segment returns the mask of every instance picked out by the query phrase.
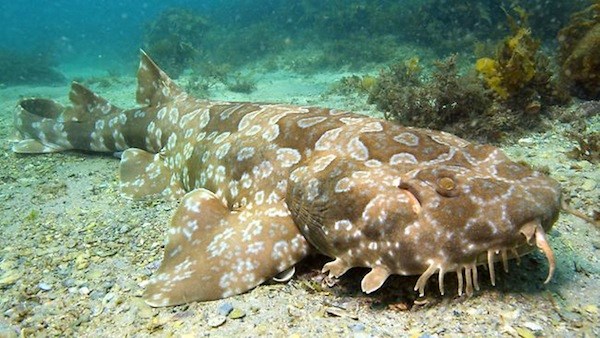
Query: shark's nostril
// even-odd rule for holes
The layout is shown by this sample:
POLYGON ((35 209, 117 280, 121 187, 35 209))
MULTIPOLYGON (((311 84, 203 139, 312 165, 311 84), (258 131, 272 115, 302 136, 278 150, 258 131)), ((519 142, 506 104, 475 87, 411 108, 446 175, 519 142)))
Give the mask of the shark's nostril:
POLYGON ((520 231, 525 237, 529 245, 533 245, 532 241, 535 237, 535 243, 538 248, 543 252, 546 257, 548 261, 549 266, 549 270, 547 278, 544 283, 547 284, 551 279, 554 273, 555 267, 556 265, 553 251, 552 250, 547 241, 545 232, 543 228, 539 219, 529 222, 522 226, 520 231))

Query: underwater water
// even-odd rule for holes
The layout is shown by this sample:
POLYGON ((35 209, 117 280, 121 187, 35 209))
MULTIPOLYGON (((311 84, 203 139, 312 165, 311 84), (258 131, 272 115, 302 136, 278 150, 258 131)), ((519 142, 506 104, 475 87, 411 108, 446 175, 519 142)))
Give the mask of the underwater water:
MULTIPOLYGON (((600 0, 467 1, 453 0, 366 1, 362 0, 253 0, 51 1, 0 1, 0 155, 0 337, 35 336, 315 336, 422 337, 467 336, 539 336, 600 337, 600 30, 600 0), (415 276, 392 275, 378 291, 365 295, 361 282, 369 270, 357 267, 337 279, 320 272, 330 258, 316 254, 297 263, 294 277, 283 283, 269 282, 228 298, 157 308, 143 296, 169 247, 168 235, 173 215, 181 212, 181 197, 150 196, 140 200, 125 198, 122 182, 127 175, 109 148, 102 154, 68 149, 40 134, 38 142, 28 143, 20 108, 54 120, 53 133, 91 134, 85 124, 107 108, 102 100, 70 82, 75 81, 120 108, 142 107, 136 100, 141 49, 183 90, 196 98, 230 102, 267 102, 348 110, 397 125, 445 131, 470 142, 492 144, 517 163, 523 163, 559 182, 563 199, 579 216, 563 210, 546 235, 549 244, 505 265, 498 253, 494 278, 487 265, 479 265, 479 285, 472 295, 463 294, 462 266, 458 277, 451 268, 445 276, 445 295, 439 294, 437 270, 426 285, 415 276), (66 106, 77 104, 75 112, 28 98, 48 98, 66 106), (557 267, 552 279, 544 285, 551 262, 547 251, 552 250, 557 267), (81 128, 64 129, 63 122, 81 122, 81 128), (416 283, 426 289, 423 297, 413 290, 416 283), (53 108, 63 114, 53 117, 53 108)), ((539 192, 529 202, 509 207, 522 208, 548 203, 539 192)), ((472 285, 470 265, 465 267, 465 292, 472 285)), ((423 247, 435 241, 431 233, 422 232, 423 247)), ((545 241, 535 227, 525 237, 545 241)), ((34 132, 48 125, 29 123, 34 132)), ((468 233, 484 242, 487 234, 468 233)), ((92 124, 96 129, 110 125, 103 121, 92 124)), ((117 143, 118 133, 106 137, 117 143)), ((490 235, 490 246, 500 243, 490 235)), ((169 82, 162 78, 151 86, 169 82)), ((386 149, 369 148, 373 154, 386 149)), ((242 206, 228 202, 232 210, 242 206)))
MULTIPOLYGON (((333 65, 339 67, 368 63, 386 63, 398 56, 394 51, 404 45, 420 45, 434 50, 438 57, 464 51, 465 47, 473 49, 476 44, 506 35, 508 28, 505 11, 506 6, 494 1, 478 1, 470 5, 452 1, 309 1, 291 2, 282 0, 262 1, 94 1, 55 1, 48 3, 32 0, 0 3, 3 26, 0 36, 0 50, 41 56, 56 66, 76 63, 117 67, 122 62, 136 62, 138 48, 158 43, 157 38, 152 36, 152 27, 170 34, 169 38, 187 45, 200 54, 199 60, 210 60, 236 64, 255 61, 286 51, 300 51, 307 47, 332 54, 312 66, 333 65), (171 14, 171 19, 160 20, 167 10, 182 10, 171 14), (204 27, 194 26, 194 20, 201 20, 204 27)), ((584 8, 588 1, 534 1, 510 4, 514 8, 522 8, 535 32, 535 36, 545 45, 556 44, 556 34, 567 22, 571 14, 584 8)))

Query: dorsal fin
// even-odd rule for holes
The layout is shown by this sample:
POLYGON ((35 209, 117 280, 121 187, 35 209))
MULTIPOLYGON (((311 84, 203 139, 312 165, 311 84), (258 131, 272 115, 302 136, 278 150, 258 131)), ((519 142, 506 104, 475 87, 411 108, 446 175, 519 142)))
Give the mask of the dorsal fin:
POLYGON ((184 93, 169 77, 165 72, 161 70, 151 58, 141 49, 141 58, 137 76, 138 82, 138 87, 136 93, 136 99, 139 104, 147 106, 158 106, 173 99, 177 95, 184 93))
POLYGON ((64 121, 83 121, 92 119, 96 119, 101 116, 112 114, 123 110, 113 105, 105 99, 96 94, 78 82, 72 82, 69 98, 73 105, 73 108, 65 110, 64 115, 64 121))

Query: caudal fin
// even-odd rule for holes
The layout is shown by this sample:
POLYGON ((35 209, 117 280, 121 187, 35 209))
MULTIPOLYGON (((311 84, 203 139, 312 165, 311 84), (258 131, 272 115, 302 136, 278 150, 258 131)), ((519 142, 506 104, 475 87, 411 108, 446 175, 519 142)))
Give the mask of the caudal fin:
POLYGON ((72 106, 65 107, 51 100, 35 98, 24 99, 17 105, 14 121, 20 140, 13 144, 13 151, 19 153, 42 153, 55 152, 72 149, 106 152, 120 151, 132 147, 137 147, 155 151, 160 149, 161 140, 147 139, 146 128, 154 118, 154 109, 145 109, 160 107, 174 100, 183 100, 187 95, 142 50, 138 76, 138 85, 136 96, 138 103, 146 107, 125 111, 115 106, 77 82, 72 83, 69 96, 72 106))
POLYGON ((73 81, 69 97, 74 106, 65 107, 56 102, 46 99, 34 98, 24 99, 18 103, 14 116, 14 123, 20 139, 12 145, 12 150, 17 153, 47 153, 75 149, 107 152, 119 150, 118 140, 113 131, 109 130, 110 119, 117 119, 123 110, 112 105, 80 84, 73 81))
POLYGON ((17 105, 14 120, 15 126, 21 139, 12 145, 12 150, 17 153, 45 153, 62 151, 73 148, 66 136, 64 130, 63 116, 66 109, 61 105, 51 100, 34 98, 32 99, 24 99, 17 105))

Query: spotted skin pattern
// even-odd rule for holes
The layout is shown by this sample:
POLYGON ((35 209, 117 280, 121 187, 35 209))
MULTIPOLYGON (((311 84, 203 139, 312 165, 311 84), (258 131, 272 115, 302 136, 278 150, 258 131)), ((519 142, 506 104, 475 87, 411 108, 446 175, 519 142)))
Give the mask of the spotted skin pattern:
POLYGON ((73 149, 121 153, 120 188, 124 196, 131 198, 159 195, 182 200, 172 219, 162 264, 149 282, 144 297, 151 306, 168 306, 200 300, 219 299, 244 292, 279 274, 290 270, 313 249, 334 259, 322 268, 337 278, 353 267, 372 268, 362 281, 362 290, 369 293, 379 289, 390 274, 421 275, 415 287, 422 295, 428 278, 437 271, 440 291, 444 293, 444 274, 455 271, 459 282, 459 294, 478 288, 477 265, 487 264, 491 282, 495 281, 494 263, 521 256, 537 246, 547 255, 550 269, 548 281, 555 267, 554 257, 545 236, 558 216, 561 191, 557 182, 534 170, 509 160, 499 149, 488 145, 476 145, 444 132, 400 126, 386 121, 332 109, 271 104, 216 102, 188 97, 143 51, 138 76, 137 101, 143 108, 128 110, 117 108, 79 84, 73 83, 70 94, 72 106, 66 108, 46 99, 25 99, 18 104, 14 123, 22 139, 12 146, 16 153, 45 153, 73 149))

